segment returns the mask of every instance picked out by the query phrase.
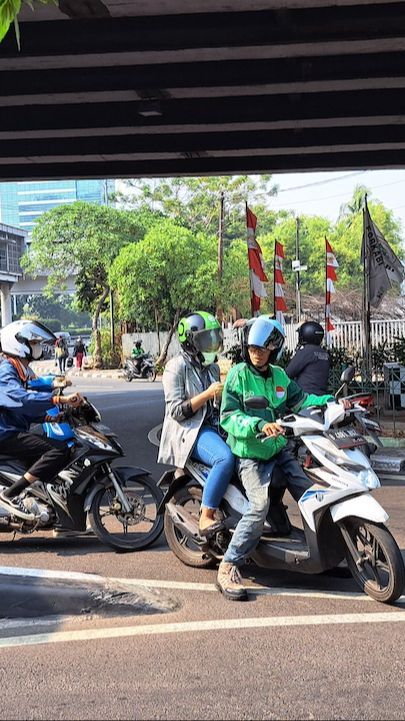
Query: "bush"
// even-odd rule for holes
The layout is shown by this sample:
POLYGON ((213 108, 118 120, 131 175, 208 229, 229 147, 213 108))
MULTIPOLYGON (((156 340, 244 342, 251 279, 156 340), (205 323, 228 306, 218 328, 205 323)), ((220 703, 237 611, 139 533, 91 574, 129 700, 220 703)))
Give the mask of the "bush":
POLYGON ((41 321, 41 322, 53 332, 57 332, 62 330, 62 324, 60 320, 59 319, 51 318, 50 319, 46 318, 41 321))
MULTIPOLYGON (((119 368, 121 364, 121 334, 117 334, 113 349, 111 346, 111 341, 110 332, 107 328, 101 331, 101 348, 103 364, 103 368, 119 368)), ((90 355, 94 355, 95 343, 94 336, 92 336, 88 351, 90 355)))

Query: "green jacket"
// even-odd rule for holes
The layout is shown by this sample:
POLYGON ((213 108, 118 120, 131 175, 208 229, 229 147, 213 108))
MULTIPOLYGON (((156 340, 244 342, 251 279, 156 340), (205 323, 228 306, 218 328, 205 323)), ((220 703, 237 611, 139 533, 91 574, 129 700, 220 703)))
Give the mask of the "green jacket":
POLYGON ((131 357, 134 358, 136 358, 140 356, 145 354, 145 352, 143 348, 142 347, 140 348, 133 348, 131 353, 131 357))
POLYGON ((239 457, 261 460, 268 460, 284 448, 287 444, 286 438, 282 435, 272 438, 263 443, 254 437, 269 422, 274 422, 288 410, 295 412, 303 408, 313 405, 319 406, 334 398, 330 395, 319 396, 305 393, 294 381, 289 378, 283 369, 277 366, 270 366, 269 376, 265 378, 258 373, 253 367, 245 363, 239 363, 230 370, 226 379, 222 396, 220 419, 221 426, 228 433, 227 442, 234 454, 239 457), (250 409, 245 407, 244 399, 258 395, 267 397, 269 404, 269 409, 250 409))

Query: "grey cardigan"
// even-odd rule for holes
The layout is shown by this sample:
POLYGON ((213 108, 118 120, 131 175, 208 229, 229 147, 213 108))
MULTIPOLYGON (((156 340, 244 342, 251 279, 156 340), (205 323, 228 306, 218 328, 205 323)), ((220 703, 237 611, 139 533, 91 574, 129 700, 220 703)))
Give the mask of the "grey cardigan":
MULTIPOLYGON (((165 413, 157 462, 183 468, 191 453, 207 411, 207 405, 203 406, 190 417, 186 418, 184 414, 184 401, 188 400, 201 393, 206 387, 203 382, 198 371, 192 364, 186 355, 180 354, 168 361, 163 374, 163 383, 165 398, 165 413)), ((208 384, 219 381, 220 377, 219 365, 213 363, 204 370, 208 384)))

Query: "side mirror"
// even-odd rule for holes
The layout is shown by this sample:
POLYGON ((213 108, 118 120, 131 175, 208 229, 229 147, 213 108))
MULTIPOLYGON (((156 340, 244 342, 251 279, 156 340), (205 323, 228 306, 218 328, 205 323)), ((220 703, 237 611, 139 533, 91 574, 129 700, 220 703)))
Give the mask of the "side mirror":
POLYGON ((354 366, 348 366, 342 373, 340 379, 341 383, 348 383, 352 381, 354 377, 355 373, 355 369, 354 366))
POLYGON ((268 401, 266 397, 262 396, 253 396, 249 398, 247 398, 244 402, 246 407, 252 409, 264 409, 268 407, 268 401))

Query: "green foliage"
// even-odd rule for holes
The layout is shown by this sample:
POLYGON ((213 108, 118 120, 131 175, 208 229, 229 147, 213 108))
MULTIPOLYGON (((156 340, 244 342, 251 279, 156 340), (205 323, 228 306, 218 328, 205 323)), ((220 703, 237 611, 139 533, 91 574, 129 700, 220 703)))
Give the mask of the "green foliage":
POLYGON ((18 48, 20 51, 20 34, 18 20, 18 15, 21 9, 21 4, 27 4, 34 12, 35 3, 48 4, 53 4, 58 6, 58 0, 0 0, 0 43, 8 32, 9 28, 12 23, 14 24, 15 34, 18 48))
POLYGON ((35 295, 27 296, 25 302, 16 317, 35 317, 44 322, 43 318, 54 318, 59 320, 63 329, 68 330, 86 326, 88 330, 92 323, 87 312, 80 312, 75 309, 75 304, 73 296, 60 294, 49 297, 42 295, 35 295))
POLYGON ((186 227, 196 233, 200 232, 206 235, 216 235, 218 231, 221 193, 224 197, 224 247, 236 238, 246 237, 245 206, 246 200, 260 211, 262 227, 268 229, 272 226, 276 214, 265 207, 260 201, 260 197, 267 198, 276 193, 276 186, 272 185, 270 174, 261 176, 229 176, 155 179, 151 180, 125 180, 126 189, 119 197, 120 201, 138 208, 145 208, 171 218, 179 225, 186 227))
MULTIPOLYGON (((121 340, 119 336, 115 337, 114 347, 111 346, 111 337, 109 329, 104 329, 100 331, 101 341, 101 350, 103 361, 103 368, 119 368, 121 363, 121 353, 122 349, 121 344, 121 340)), ((96 349, 95 339, 93 334, 88 350, 89 354, 93 356, 96 349)))
POLYGON ((138 243, 123 248, 111 267, 109 276, 111 284, 118 292, 121 317, 129 321, 136 321, 148 330, 154 328, 157 320, 161 326, 171 326, 177 310, 184 314, 197 308, 211 310, 215 309, 215 299, 218 289, 215 240, 200 234, 195 234, 170 220, 163 220, 154 224, 143 240, 138 243))
POLYGON ((62 325, 60 320, 59 319, 51 318, 43 318, 45 319, 41 319, 41 322, 53 332, 60 331, 62 330, 62 325))

